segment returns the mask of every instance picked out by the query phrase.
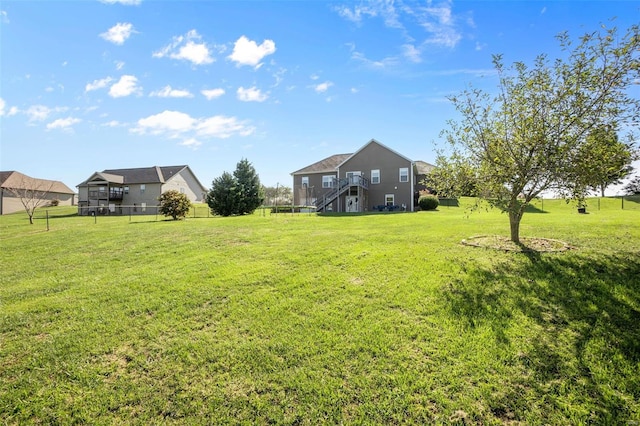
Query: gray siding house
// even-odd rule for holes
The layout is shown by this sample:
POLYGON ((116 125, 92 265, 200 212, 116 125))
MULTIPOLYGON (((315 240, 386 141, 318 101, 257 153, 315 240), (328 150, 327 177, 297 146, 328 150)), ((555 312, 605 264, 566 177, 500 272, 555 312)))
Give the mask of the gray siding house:
POLYGON ((192 202, 202 202, 208 190, 202 185, 187 165, 175 166, 122 169, 112 169, 94 173, 86 180, 78 185, 78 206, 80 215, 99 214, 155 214, 159 196, 163 193, 170 190, 176 190, 187 195, 192 202))
POLYGON ((355 212, 392 210, 415 211, 418 192, 424 188, 419 182, 434 166, 421 161, 415 162, 373 139, 354 153, 334 155, 291 173, 293 180, 294 204, 315 206, 318 212, 355 212))

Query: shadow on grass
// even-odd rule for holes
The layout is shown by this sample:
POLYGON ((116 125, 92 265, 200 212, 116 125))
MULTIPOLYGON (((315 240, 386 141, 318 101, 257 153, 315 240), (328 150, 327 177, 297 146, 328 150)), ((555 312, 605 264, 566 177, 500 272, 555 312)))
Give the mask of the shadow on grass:
POLYGON ((525 212, 528 213, 549 213, 531 204, 528 204, 525 209, 525 212))
POLYGON ((452 315, 472 330, 480 326, 489 326, 494 332, 496 343, 512 353, 517 369, 525 373, 509 380, 509 385, 528 392, 510 394, 508 399, 488 401, 493 413, 499 418, 501 412, 508 412, 523 421, 532 399, 542 406, 541 415, 556 416, 545 419, 553 423, 561 416, 572 416, 573 421, 600 424, 627 424, 638 419, 640 408, 637 401, 640 389, 640 258, 637 253, 601 254, 586 255, 578 253, 547 256, 535 252, 520 255, 528 258, 512 263, 505 262, 490 266, 466 265, 466 276, 450 285, 444 295, 452 315), (509 341, 514 329, 519 328, 527 343, 509 341))

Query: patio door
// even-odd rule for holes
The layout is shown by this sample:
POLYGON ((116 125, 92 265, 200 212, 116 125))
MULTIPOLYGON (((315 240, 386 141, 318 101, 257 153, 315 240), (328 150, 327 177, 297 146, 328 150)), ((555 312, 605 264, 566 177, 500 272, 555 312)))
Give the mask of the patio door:
POLYGON ((361 179, 359 179, 363 172, 359 171, 349 171, 351 172, 346 172, 346 177, 348 180, 349 184, 359 184, 360 180, 361 179))
POLYGON ((361 197, 355 196, 346 196, 345 199, 345 211, 348 212, 358 212, 360 211, 359 204, 359 198, 361 197))

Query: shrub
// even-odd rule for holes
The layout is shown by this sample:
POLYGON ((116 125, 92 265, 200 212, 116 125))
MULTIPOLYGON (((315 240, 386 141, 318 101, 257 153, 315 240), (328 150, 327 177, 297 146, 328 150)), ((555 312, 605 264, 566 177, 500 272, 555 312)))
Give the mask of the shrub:
POLYGON ((418 204, 421 209, 426 211, 429 210, 434 210, 438 207, 439 203, 439 201, 437 197, 432 195, 424 195, 426 196, 421 196, 418 201, 418 204))
POLYGON ((166 216, 170 216, 175 220, 186 216, 191 207, 191 203, 186 195, 175 190, 170 190, 160 195, 159 199, 160 203, 159 212, 166 216))
POLYGON ((59 205, 60 201, 59 199, 52 199, 49 204, 49 206, 50 206, 54 207, 59 205))

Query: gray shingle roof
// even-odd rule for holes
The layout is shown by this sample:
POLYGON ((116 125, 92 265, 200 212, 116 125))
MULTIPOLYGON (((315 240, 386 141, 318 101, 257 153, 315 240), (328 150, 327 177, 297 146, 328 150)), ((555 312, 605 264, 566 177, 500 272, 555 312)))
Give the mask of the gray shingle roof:
POLYGON ((417 174, 424 175, 425 175, 431 172, 436 166, 433 165, 429 163, 422 161, 418 160, 414 162, 417 174))
POLYGON ((291 173, 293 175, 298 174, 313 173, 328 172, 335 171, 338 165, 343 162, 353 154, 337 154, 332 156, 331 156, 312 164, 301 169, 291 173))
POLYGON ((121 176, 124 178, 124 184, 136 184, 159 183, 163 183, 188 166, 184 165, 180 166, 169 166, 161 167, 157 166, 142 168, 120 169, 113 169, 105 170, 101 173, 105 174, 121 176))

